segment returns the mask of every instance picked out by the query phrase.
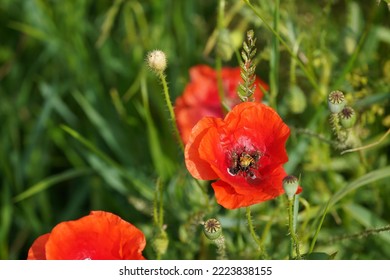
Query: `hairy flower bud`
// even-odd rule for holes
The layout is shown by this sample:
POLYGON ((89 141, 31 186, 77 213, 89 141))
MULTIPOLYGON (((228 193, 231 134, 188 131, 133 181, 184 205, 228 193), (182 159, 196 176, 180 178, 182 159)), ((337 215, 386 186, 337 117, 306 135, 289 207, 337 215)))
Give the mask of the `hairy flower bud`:
POLYGON ((164 52, 160 50, 155 50, 150 52, 149 52, 147 56, 147 61, 148 65, 152 70, 158 72, 156 73, 160 73, 164 72, 167 66, 167 61, 166 56, 164 52))
POLYGON ((286 194, 289 200, 292 200, 297 191, 299 186, 298 184, 298 180, 295 176, 289 175, 283 179, 283 187, 286 194))
POLYGON ((331 92, 328 97, 328 104, 329 110, 333 113, 339 113, 344 107, 346 103, 344 95, 341 91, 336 90, 331 92))

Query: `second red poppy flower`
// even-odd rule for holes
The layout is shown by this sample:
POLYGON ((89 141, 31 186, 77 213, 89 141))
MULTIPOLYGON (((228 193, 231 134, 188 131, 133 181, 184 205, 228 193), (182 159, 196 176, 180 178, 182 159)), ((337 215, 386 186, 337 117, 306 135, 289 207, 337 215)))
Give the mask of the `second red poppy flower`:
MULTIPOLYGON (((217 75, 216 71, 207 65, 198 65, 193 67, 189 70, 190 74, 190 83, 186 86, 182 95, 176 99, 175 106, 175 113, 178 127, 184 144, 187 142, 192 129, 199 120, 203 117, 209 116, 216 117, 223 117, 223 111, 218 92, 217 75)), ((241 101, 237 95, 238 86, 242 79, 240 73, 240 67, 225 67, 221 70, 223 93, 224 92, 225 103, 230 109, 241 101)), ((264 91, 268 91, 268 85, 257 77, 255 81, 256 88, 253 96, 255 100, 260 102, 263 96, 264 91)))

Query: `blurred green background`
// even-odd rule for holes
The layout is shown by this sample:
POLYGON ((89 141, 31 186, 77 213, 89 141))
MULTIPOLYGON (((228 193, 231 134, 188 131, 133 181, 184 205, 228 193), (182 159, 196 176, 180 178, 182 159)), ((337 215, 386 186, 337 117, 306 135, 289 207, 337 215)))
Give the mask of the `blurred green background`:
MULTIPOLYGON (((304 191, 301 195, 297 229, 302 245, 302 251, 306 252, 317 228, 324 207, 329 199, 333 201, 319 234, 315 251, 336 254, 335 259, 390 259, 390 230, 360 238, 332 239, 390 225, 390 193, 389 136, 370 149, 342 155, 332 145, 333 135, 328 122, 327 95, 332 90, 341 89, 358 114, 358 123, 353 129, 359 147, 379 140, 390 127, 390 12, 384 2, 342 0, 314 1, 280 1, 252 0, 253 9, 243 1, 189 0, 80 0, 76 1, 40 0, 0 0, 0 259, 26 259, 28 249, 36 237, 50 231, 58 222, 80 218, 92 210, 111 211, 143 230, 147 239, 145 258, 157 258, 152 245, 160 226, 153 222, 153 211, 156 207, 156 186, 162 187, 163 222, 169 241, 167 252, 160 257, 166 259, 216 259, 215 246, 202 235, 199 220, 211 217, 219 217, 224 229, 228 257, 232 259, 250 259, 258 257, 256 246, 248 232, 244 209, 228 211, 217 205, 210 187, 206 196, 185 169, 182 152, 176 142, 159 81, 145 65, 145 56, 151 50, 162 49, 168 57, 167 77, 172 101, 181 94, 189 79, 188 68, 201 63, 214 67, 219 58, 224 58, 223 65, 237 66, 240 51, 247 29, 254 29, 257 40, 257 75, 271 85, 271 93, 264 98, 276 106, 279 113, 293 131, 288 142, 289 162, 286 166, 288 172, 300 177, 304 191), (225 4, 222 22, 217 16, 219 4, 225 4), (283 42, 277 39, 268 27, 278 30, 283 42), (217 38, 228 38, 226 45, 217 44, 217 38), (289 50, 302 62, 295 60, 289 50)), ((288 258, 289 244, 286 199, 281 197, 252 207, 254 224, 270 256, 275 259, 288 258)))

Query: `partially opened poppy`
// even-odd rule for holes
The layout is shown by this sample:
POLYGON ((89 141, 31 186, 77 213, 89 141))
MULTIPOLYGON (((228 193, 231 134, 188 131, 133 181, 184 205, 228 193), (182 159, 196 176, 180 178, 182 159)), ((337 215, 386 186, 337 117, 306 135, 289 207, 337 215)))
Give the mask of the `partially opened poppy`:
MULTIPOLYGON (((192 67, 189 71, 190 73, 190 83, 186 86, 182 95, 176 99, 175 106, 175 112, 177 125, 184 143, 187 143, 191 131, 195 124, 203 117, 209 116, 216 117, 223 117, 223 111, 218 92, 217 75, 216 71, 210 67, 205 65, 200 65, 192 67)), ((239 67, 224 67, 221 72, 223 89, 224 91, 225 103, 230 109, 240 102, 237 93, 238 86, 242 80, 239 67)), ((268 90, 268 85, 257 77, 255 81, 256 88, 253 96, 257 102, 262 100, 263 92, 268 90)))
POLYGON ((144 260, 142 252, 146 244, 144 235, 141 231, 131 224, 123 220, 119 217, 111 213, 102 211, 92 211, 89 215, 83 217, 78 220, 63 222, 55 226, 52 231, 39 237, 35 240, 28 253, 28 260, 132 260, 144 260))
POLYGON ((224 207, 230 209, 248 206, 272 199, 284 193, 282 185, 283 178, 287 175, 282 165, 288 161, 285 145, 290 133, 289 128, 272 108, 257 102, 244 102, 237 105, 228 113, 224 119, 213 117, 206 117, 199 121, 194 128, 185 149, 185 160, 187 168, 194 178, 205 180, 218 180, 212 183, 217 202, 224 207))

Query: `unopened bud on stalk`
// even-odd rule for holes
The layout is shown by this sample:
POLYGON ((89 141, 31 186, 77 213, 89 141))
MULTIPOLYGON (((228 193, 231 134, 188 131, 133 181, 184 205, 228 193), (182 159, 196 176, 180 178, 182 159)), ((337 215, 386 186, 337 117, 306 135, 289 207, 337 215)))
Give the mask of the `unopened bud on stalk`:
POLYGON ((344 95, 341 91, 336 90, 331 92, 328 97, 328 106, 331 113, 339 113, 344 107, 346 103, 344 95))
POLYGON ((221 236, 222 232, 222 228, 220 223, 217 219, 213 218, 209 219, 202 225, 204 226, 203 231, 207 238, 208 238, 211 240, 215 240, 221 236))
POLYGON ((292 200, 298 189, 298 180, 295 176, 289 175, 283 179, 283 188, 289 200, 292 200))
POLYGON ((154 71, 158 73, 160 73, 164 72, 167 66, 167 61, 166 56, 164 52, 160 50, 156 50, 149 52, 147 56, 147 62, 149 67, 154 71))
POLYGON ((340 119, 340 121, 341 125, 345 128, 350 128, 355 124, 356 120, 356 114, 352 107, 347 106, 339 113, 340 119))

